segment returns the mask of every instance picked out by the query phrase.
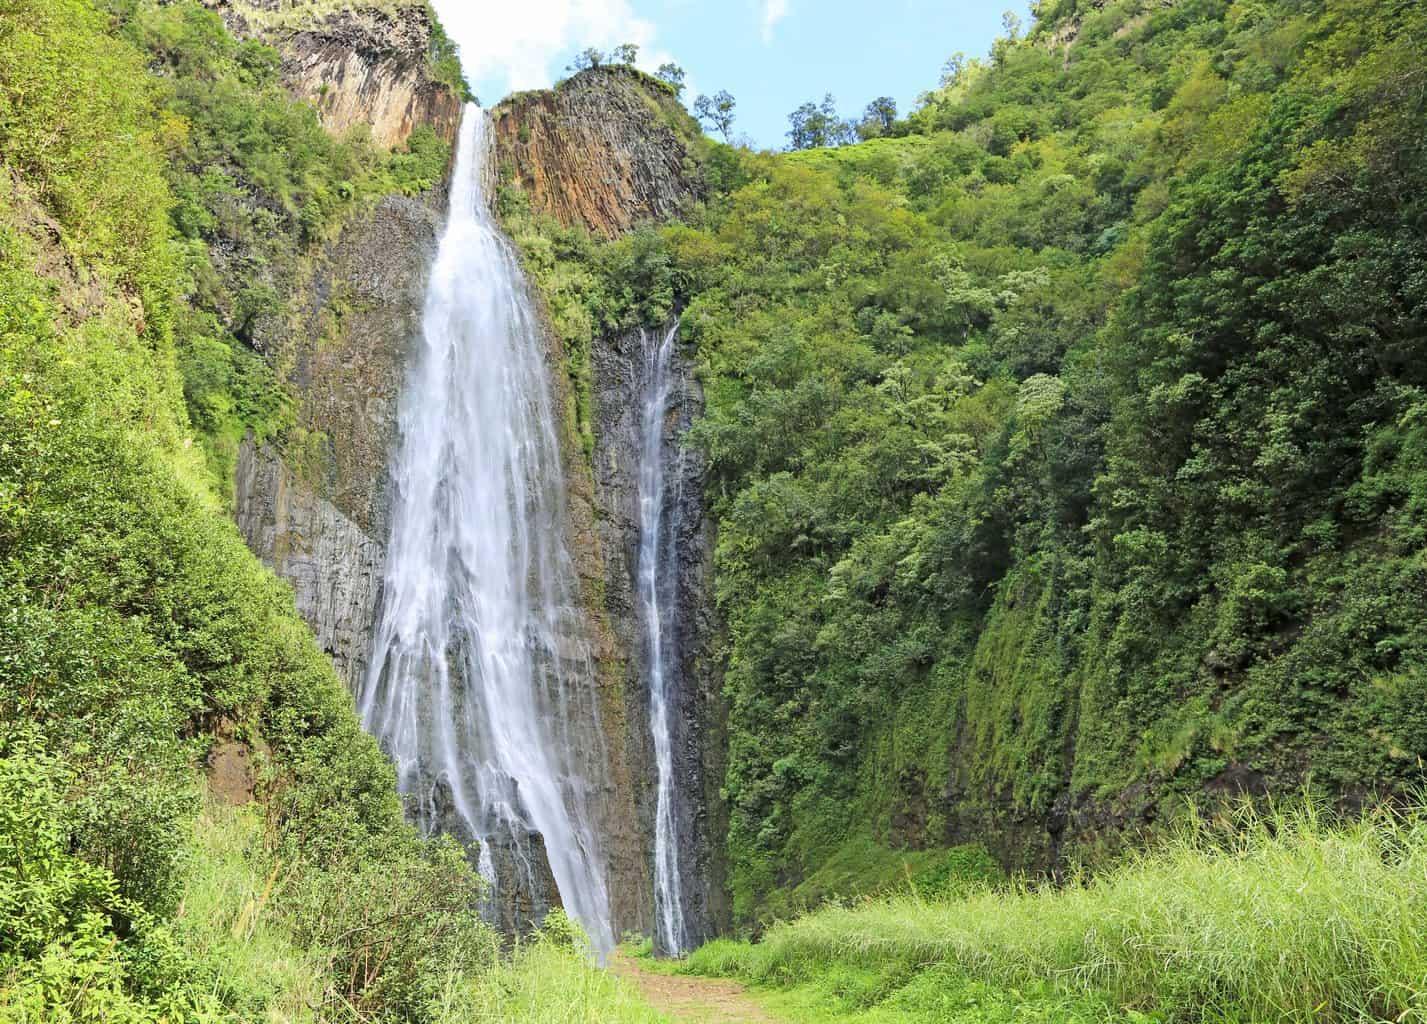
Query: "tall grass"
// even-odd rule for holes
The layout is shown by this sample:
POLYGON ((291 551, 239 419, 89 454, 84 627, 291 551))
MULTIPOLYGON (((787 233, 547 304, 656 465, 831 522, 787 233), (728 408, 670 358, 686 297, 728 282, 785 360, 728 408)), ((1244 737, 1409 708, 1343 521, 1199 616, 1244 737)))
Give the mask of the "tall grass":
POLYGON ((902 983, 932 969, 951 970, 971 980, 1009 988, 1045 986, 1058 995, 1102 997, 1116 1006, 1176 1021, 1332 1022, 1373 1020, 1427 1022, 1427 814, 1380 810, 1358 822, 1334 827, 1312 809, 1262 815, 1245 810, 1229 823, 1198 824, 1165 845, 1102 876, 1058 888, 1023 887, 939 902, 909 896, 828 909, 771 930, 760 945, 717 943, 693 955, 687 969, 697 973, 733 975, 774 986, 802 985, 853 967, 902 983))
POLYGON ((669 1024, 668 1018, 654 1011, 627 983, 594 964, 587 954, 569 945, 538 939, 476 979, 456 979, 448 988, 436 1019, 462 1024, 669 1024))
POLYGON ((175 924, 189 948, 210 970, 215 993, 224 1004, 235 1007, 241 1016, 265 1019, 272 1024, 295 1024, 317 1020, 315 1010, 327 989, 326 960, 321 952, 300 947, 277 918, 274 901, 280 887, 282 864, 270 865, 263 851, 263 820, 257 807, 233 808, 209 801, 197 823, 191 865, 175 924))

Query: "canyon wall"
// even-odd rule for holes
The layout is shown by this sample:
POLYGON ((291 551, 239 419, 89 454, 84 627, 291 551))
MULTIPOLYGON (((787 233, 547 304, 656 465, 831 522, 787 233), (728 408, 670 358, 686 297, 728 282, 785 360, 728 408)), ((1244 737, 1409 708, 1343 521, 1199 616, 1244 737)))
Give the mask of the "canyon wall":
MULTIPOLYGON (((391 504, 389 468, 407 359, 419 334, 427 279, 443 219, 444 193, 418 198, 389 197, 351 220, 294 281, 274 282, 291 297, 282 313, 253 323, 249 337, 295 396, 297 428, 280 450, 248 441, 239 453, 234 512, 248 544, 296 590, 298 607, 352 690, 363 680, 384 573, 391 504)), ((652 930, 652 844, 655 780, 641 629, 632 596, 638 538, 637 496, 637 409, 644 382, 626 336, 601 337, 592 355, 596 434, 593 454, 581 441, 571 415, 566 418, 562 455, 566 467, 570 548, 577 565, 599 691, 608 762, 591 795, 605 841, 615 932, 652 930)), ((493 161, 506 183, 517 182, 537 209, 606 237, 676 215, 701 197, 692 121, 663 86, 631 70, 603 69, 575 77, 554 92, 520 94, 494 111, 493 161)), ((695 868, 689 896, 691 929, 702 938, 728 920, 721 855, 721 685, 712 651, 719 629, 708 598, 713 536, 701 504, 701 463, 683 456, 677 469, 681 539, 679 639, 687 679, 679 701, 679 774, 689 828, 682 860, 695 868)), ((247 14, 224 3, 229 21, 276 44, 284 55, 284 74, 295 92, 314 95, 329 129, 339 131, 354 118, 393 126, 392 88, 350 88, 355 77, 331 69, 368 59, 363 81, 404 82, 419 47, 409 42, 385 52, 364 49, 351 26, 388 24, 361 14, 333 16, 295 31, 292 20, 265 21, 246 3, 247 14)), ((563 343, 546 324, 547 353, 558 409, 575 409, 563 343)), ((684 400, 668 428, 679 434, 702 407, 691 363, 679 361, 684 400)), ((416 120, 454 136, 460 105, 418 105, 416 120)), ((386 40, 419 39, 425 7, 399 7, 411 20, 386 40)), ((395 142, 412 128, 404 112, 387 139, 395 142)))
POLYGON ((389 462, 396 441, 398 408, 409 352, 419 336, 428 275, 443 220, 439 196, 416 199, 392 196, 350 222, 308 271, 288 316, 264 325, 258 333, 269 359, 280 370, 296 400, 297 433, 282 452, 247 441, 239 452, 234 511, 248 546, 295 588, 298 607, 353 692, 365 675, 371 631, 384 570, 390 507, 389 462))
POLYGON ((691 146, 689 116, 669 88, 630 67, 606 67, 580 73, 552 90, 523 93, 512 97, 493 109, 496 164, 503 180, 519 186, 535 212, 552 216, 566 226, 580 225, 607 237, 617 236, 644 222, 669 220, 681 214, 702 195, 697 165, 691 146))
MULTIPOLYGON (((428 276, 444 218, 445 192, 440 188, 420 197, 388 196, 347 219, 334 239, 293 266, 270 267, 268 285, 282 302, 245 325, 246 340, 267 360, 294 401, 294 425, 280 449, 247 440, 238 453, 234 494, 235 517, 250 548, 295 588, 298 608, 353 691, 366 673, 370 636, 384 572, 390 505, 389 462, 396 441, 397 411, 409 355, 420 332, 428 276)), ((210 0, 234 32, 275 45, 282 57, 283 78, 294 94, 315 104, 328 131, 338 135, 366 123, 380 146, 397 147, 421 124, 453 141, 459 126, 463 101, 456 89, 435 79, 432 62, 438 31, 425 2, 328 6, 317 0, 210 0)), ((239 247, 212 255, 219 274, 251 272, 252 256, 239 247)))

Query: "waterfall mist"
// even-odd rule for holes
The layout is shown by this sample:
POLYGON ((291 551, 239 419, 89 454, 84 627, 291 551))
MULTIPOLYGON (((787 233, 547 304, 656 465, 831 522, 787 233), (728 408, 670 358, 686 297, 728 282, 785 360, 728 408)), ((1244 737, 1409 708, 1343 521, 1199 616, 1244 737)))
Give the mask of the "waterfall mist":
POLYGON ((485 197, 488 116, 474 105, 464 113, 448 216, 429 287, 420 349, 412 367, 401 411, 401 443, 393 474, 396 492, 385 582, 369 673, 358 699, 363 721, 394 760, 412 813, 422 828, 481 842, 479 867, 493 885, 493 906, 516 907, 523 918, 539 918, 555 899, 544 872, 546 862, 562 905, 584 928, 600 953, 614 945, 603 852, 592 824, 590 782, 605 761, 592 664, 584 637, 575 570, 565 543, 564 485, 554 408, 540 329, 513 250, 494 222, 485 197))

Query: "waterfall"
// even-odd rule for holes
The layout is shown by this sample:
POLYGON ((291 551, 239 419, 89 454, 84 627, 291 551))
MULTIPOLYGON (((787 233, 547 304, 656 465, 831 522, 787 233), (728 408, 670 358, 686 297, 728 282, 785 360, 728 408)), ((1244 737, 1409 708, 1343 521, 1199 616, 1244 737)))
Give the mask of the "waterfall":
POLYGON ((669 588, 676 523, 666 522, 665 471, 665 427, 673 381, 671 366, 678 330, 677 323, 662 336, 642 331, 646 363, 645 390, 642 410, 638 488, 640 530, 637 575, 637 594, 645 636, 645 657, 650 696, 650 722, 656 758, 657 790, 655 829, 655 900, 659 947, 663 952, 678 956, 687 950, 682 876, 679 861, 679 827, 674 759, 675 722, 672 708, 679 669, 672 618, 677 603, 669 588))
POLYGON ((584 638, 575 570, 566 545, 563 478, 553 401, 540 330, 514 252, 493 221, 485 192, 488 117, 470 105, 462 123, 448 218, 429 285, 420 349, 413 362, 400 413, 401 441, 393 473, 395 497, 388 562, 370 669, 358 699, 362 719, 394 761, 412 814, 425 832, 448 832, 481 844, 479 866, 493 886, 495 901, 537 918, 553 901, 542 878, 547 863, 561 902, 602 954, 614 946, 604 859, 592 822, 590 785, 604 756, 591 661, 584 638))

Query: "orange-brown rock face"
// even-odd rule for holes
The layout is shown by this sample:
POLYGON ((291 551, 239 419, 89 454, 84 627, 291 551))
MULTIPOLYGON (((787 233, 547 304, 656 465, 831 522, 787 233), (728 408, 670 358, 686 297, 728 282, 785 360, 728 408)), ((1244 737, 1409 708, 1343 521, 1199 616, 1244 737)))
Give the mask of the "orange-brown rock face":
POLYGON ((263 39, 283 53, 282 76, 295 95, 314 104, 325 127, 336 136, 366 124, 376 145, 391 149, 404 144, 416 126, 429 125, 449 141, 455 141, 461 116, 462 98, 449 86, 433 79, 430 59, 433 31, 429 9, 418 1, 388 8, 356 3, 330 10, 319 0, 205 0, 221 12, 234 32, 263 39))
POLYGON ((682 106, 656 82, 628 69, 615 67, 583 72, 553 90, 518 94, 493 110, 496 165, 503 179, 519 183, 535 211, 551 215, 567 226, 581 225, 612 238, 643 222, 676 217, 700 196, 690 147, 699 130, 682 106))

